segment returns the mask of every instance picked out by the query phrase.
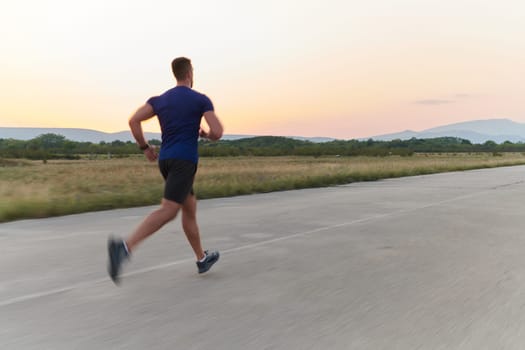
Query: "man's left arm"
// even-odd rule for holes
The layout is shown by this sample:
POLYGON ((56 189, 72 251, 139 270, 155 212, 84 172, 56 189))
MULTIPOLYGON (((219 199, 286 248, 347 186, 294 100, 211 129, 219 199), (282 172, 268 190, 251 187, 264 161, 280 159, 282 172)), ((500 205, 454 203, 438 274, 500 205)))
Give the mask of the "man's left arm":
POLYGON ((129 120, 129 124, 132 134, 140 148, 144 153, 148 160, 153 161, 157 160, 157 155, 154 149, 150 147, 145 139, 142 128, 141 123, 155 116, 155 113, 152 106, 148 102, 142 106, 131 116, 129 120))

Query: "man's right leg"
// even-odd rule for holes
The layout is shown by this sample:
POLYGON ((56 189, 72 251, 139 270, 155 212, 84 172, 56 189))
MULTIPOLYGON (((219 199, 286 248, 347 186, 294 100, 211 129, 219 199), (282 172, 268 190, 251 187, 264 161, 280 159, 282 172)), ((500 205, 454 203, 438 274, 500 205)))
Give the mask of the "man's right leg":
POLYGON ((189 194, 183 204, 182 209, 182 226, 188 241, 193 249, 196 256, 197 260, 201 260, 205 255, 201 243, 199 230, 196 217, 196 196, 193 194, 189 194))
POLYGON ((215 251, 211 252, 207 251, 203 251, 201 243, 199 230, 196 217, 196 198, 194 194, 190 194, 183 203, 182 210, 182 221, 183 229, 189 242, 192 247, 197 258, 197 262, 198 272, 201 273, 207 272, 219 259, 219 252, 215 251))

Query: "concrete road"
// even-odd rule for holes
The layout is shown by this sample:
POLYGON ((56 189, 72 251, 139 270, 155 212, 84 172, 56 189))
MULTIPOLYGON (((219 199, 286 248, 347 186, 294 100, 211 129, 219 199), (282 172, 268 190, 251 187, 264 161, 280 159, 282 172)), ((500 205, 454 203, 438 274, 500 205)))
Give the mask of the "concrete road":
POLYGON ((19 221, 0 225, 0 349, 389 349, 525 349, 525 167, 503 168, 413 177, 335 187, 200 201, 200 224, 205 246, 222 251, 221 261, 206 275, 198 275, 192 254, 181 230, 179 219, 167 226, 140 247, 126 267, 121 286, 117 288, 106 275, 106 239, 109 234, 126 236, 153 207, 109 211, 40 220, 19 221))

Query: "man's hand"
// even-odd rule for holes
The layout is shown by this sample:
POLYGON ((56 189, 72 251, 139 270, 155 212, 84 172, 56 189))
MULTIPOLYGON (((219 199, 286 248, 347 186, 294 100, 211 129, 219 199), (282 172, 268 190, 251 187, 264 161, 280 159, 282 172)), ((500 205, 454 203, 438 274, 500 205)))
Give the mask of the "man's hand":
POLYGON ((199 131, 199 137, 204 138, 208 138, 209 136, 208 131, 207 133, 204 129, 200 128, 199 131))
POLYGON ((148 160, 152 162, 157 160, 158 156, 155 146, 150 145, 147 149, 144 150, 144 154, 148 160))

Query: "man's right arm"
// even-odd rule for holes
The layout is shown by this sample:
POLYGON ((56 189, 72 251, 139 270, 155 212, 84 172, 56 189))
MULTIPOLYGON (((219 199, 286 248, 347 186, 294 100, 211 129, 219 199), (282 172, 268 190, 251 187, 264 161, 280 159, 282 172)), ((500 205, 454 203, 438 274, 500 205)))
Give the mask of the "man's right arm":
POLYGON ((204 136, 210 139, 210 140, 215 141, 219 140, 223 135, 223 127, 220 121, 214 111, 207 111, 203 115, 209 128, 209 130, 204 136))

